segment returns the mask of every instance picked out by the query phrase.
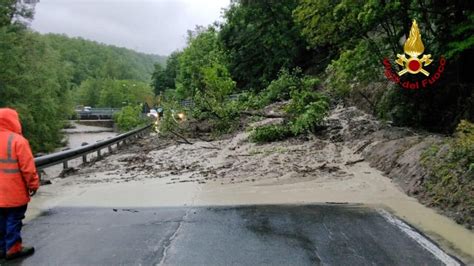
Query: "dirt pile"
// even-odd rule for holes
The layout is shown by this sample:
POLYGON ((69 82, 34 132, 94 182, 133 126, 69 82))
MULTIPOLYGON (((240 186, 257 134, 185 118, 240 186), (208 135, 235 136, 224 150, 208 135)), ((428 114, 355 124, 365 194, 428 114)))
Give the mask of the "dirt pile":
MULTIPOLYGON (((248 132, 242 131, 223 139, 208 141, 189 138, 192 145, 184 144, 177 139, 162 138, 155 134, 137 141, 133 144, 118 151, 116 155, 104 159, 87 168, 83 168, 75 174, 75 183, 100 183, 109 182, 118 183, 151 179, 160 179, 166 184, 190 183, 226 185, 233 184, 254 183, 259 186, 284 185, 306 182, 316 182, 322 185, 329 184, 339 184, 344 190, 365 193, 383 193, 383 186, 369 183, 376 179, 370 179, 374 171, 364 161, 384 173, 406 193, 421 199, 424 204, 430 205, 431 198, 423 188, 423 182, 428 176, 419 159, 422 152, 434 142, 441 141, 441 137, 404 128, 398 128, 379 122, 373 117, 353 107, 346 108, 338 107, 331 112, 322 131, 317 136, 302 136, 278 142, 257 145, 248 141, 248 132), (363 161, 365 165, 359 166, 363 161)), ((246 128, 271 123, 279 123, 282 118, 267 118, 250 124, 246 128)), ((445 208, 444 213, 454 218, 460 214, 445 208)), ((277 113, 282 105, 275 105, 276 111, 266 107, 265 113, 277 113)))
MULTIPOLYGON (((363 158, 369 162, 371 166, 381 171, 398 185, 405 193, 416 198, 425 205, 432 207, 436 200, 423 183, 430 178, 426 168, 422 165, 421 158, 423 152, 434 144, 442 143, 445 137, 424 132, 412 130, 408 128, 394 127, 378 121, 373 117, 364 113, 353 107, 345 108, 337 107, 327 120, 327 128, 321 132, 321 136, 333 142, 348 148, 355 154, 362 154, 363 158)), ((467 202, 460 202, 456 205, 444 206, 437 210, 471 229, 474 225, 469 217, 471 213, 467 202)))

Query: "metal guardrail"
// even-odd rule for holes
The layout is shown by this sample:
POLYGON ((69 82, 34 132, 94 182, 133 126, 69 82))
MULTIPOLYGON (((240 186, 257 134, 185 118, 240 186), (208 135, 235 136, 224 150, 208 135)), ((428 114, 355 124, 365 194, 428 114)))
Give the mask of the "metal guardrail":
POLYGON ((143 135, 150 129, 152 125, 151 124, 144 127, 125 133, 119 135, 110 139, 76 148, 55 153, 42 156, 35 158, 35 163, 38 170, 41 170, 47 167, 63 163, 64 170, 68 168, 68 161, 81 157, 83 158, 83 163, 87 163, 87 155, 92 153, 97 152, 98 157, 101 157, 101 150, 107 148, 111 153, 112 149, 112 145, 117 144, 117 148, 120 146, 120 142, 125 143, 130 139, 139 137, 143 135))

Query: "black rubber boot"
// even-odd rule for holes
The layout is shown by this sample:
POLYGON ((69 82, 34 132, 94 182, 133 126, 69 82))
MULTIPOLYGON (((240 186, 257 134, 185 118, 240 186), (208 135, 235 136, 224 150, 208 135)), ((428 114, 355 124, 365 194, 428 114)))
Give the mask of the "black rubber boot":
POLYGON ((33 254, 35 250, 34 247, 29 247, 23 246, 21 251, 12 254, 8 254, 4 257, 8 260, 10 260, 18 258, 25 257, 29 256, 33 254))

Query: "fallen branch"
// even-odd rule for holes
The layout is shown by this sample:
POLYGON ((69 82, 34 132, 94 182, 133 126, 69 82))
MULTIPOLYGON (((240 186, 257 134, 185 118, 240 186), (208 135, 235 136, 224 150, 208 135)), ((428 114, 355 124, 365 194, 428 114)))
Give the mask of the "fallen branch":
POLYGON ((360 159, 353 161, 349 161, 344 164, 346 165, 353 165, 360 162, 364 161, 363 157, 362 159, 360 159))
POLYGON ((178 137, 184 141, 184 143, 191 145, 193 145, 193 143, 189 142, 185 137, 178 133, 173 131, 174 130, 169 130, 172 134, 178 137))
POLYGON ((354 152, 353 154, 357 154, 362 152, 365 148, 371 144, 373 142, 368 141, 362 145, 355 151, 354 152))
POLYGON ((204 146, 200 148, 207 149, 214 149, 219 150, 222 148, 210 146, 204 146))

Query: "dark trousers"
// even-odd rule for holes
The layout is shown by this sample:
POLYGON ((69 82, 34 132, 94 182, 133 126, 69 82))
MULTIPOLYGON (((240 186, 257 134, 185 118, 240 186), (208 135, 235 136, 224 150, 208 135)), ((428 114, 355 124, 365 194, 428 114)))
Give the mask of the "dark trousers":
POLYGON ((27 209, 27 205, 22 206, 10 208, 0 208, 0 254, 2 251, 6 253, 16 245, 17 246, 22 241, 21 237, 22 221, 25 217, 25 213, 27 209))

